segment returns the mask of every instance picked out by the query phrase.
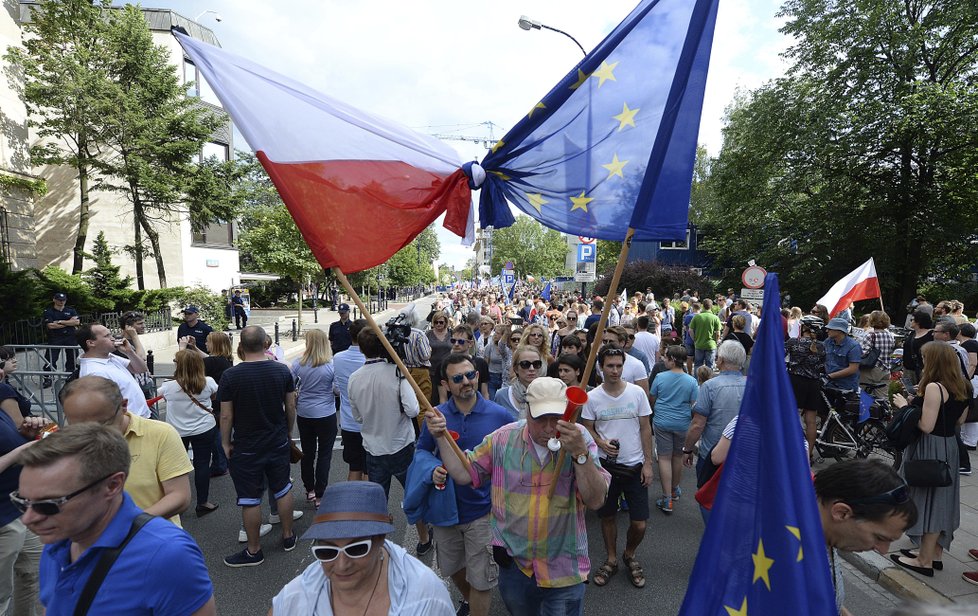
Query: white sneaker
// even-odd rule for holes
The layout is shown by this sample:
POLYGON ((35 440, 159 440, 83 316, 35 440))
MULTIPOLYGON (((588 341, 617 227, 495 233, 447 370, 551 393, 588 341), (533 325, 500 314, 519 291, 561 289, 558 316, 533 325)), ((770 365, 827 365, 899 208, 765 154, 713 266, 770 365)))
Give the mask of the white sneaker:
MULTIPOLYGON (((276 514, 269 514, 269 520, 270 524, 280 524, 280 516, 276 514)), ((293 521, 300 519, 304 514, 304 512, 296 509, 293 513, 293 521)))
MULTIPOLYGON (((260 537, 266 536, 272 529, 272 524, 260 524, 260 537)), ((247 536, 246 532, 243 528, 239 531, 238 540, 239 543, 247 543, 247 536)))

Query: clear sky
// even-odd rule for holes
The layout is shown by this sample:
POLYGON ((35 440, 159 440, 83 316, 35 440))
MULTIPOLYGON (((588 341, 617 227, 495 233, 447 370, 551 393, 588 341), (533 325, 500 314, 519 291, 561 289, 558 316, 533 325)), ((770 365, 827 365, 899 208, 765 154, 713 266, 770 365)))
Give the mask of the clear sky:
MULTIPOLYGON (((192 19, 205 10, 218 11, 220 23, 209 13, 198 20, 215 32, 223 48, 262 64, 364 110, 385 116, 424 133, 498 139, 583 57, 578 47, 558 33, 538 30, 524 31, 516 25, 521 15, 570 33, 589 51, 633 9, 638 0, 496 0, 488 3, 451 0, 396 1, 392 0, 175 0, 165 3, 143 2, 146 7, 170 8, 192 19)), ((785 64, 780 55, 790 41, 778 32, 780 0, 721 0, 699 138, 714 156, 721 148, 724 111, 738 89, 751 89, 783 73, 785 64)), ((456 237, 439 226, 443 261, 461 268, 472 255, 471 249, 460 246, 456 237)), ((482 157, 485 151, 480 143, 453 141, 464 161, 482 157)))

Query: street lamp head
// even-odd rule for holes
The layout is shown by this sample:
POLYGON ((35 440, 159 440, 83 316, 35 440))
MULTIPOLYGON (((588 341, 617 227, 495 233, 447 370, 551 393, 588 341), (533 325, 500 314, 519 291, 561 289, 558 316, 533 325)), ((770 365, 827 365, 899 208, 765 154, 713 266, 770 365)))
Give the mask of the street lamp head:
POLYGON ((520 28, 528 31, 532 29, 541 29, 541 23, 534 21, 524 15, 520 17, 518 24, 520 28))

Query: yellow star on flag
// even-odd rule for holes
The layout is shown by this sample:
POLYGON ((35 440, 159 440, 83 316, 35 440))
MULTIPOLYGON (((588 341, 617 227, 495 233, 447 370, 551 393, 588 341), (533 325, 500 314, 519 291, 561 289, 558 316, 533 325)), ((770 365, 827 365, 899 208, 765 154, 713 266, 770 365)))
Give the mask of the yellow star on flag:
POLYGON ((511 178, 504 173, 500 171, 496 170, 489 172, 495 175, 504 181, 509 181, 510 179, 511 178))
POLYGON ((532 118, 532 114, 538 109, 546 109, 545 105, 541 102, 538 102, 528 113, 528 118, 532 118))
POLYGON ((723 606, 727 612, 728 616, 747 616, 747 601, 746 596, 743 601, 742 605, 740 609, 735 609, 728 606, 723 606))
POLYGON ((501 138, 497 143, 493 145, 491 149, 492 153, 494 153, 500 148, 504 145, 504 141, 501 138))
POLYGON ((540 193, 525 193, 529 201, 530 205, 534 207, 539 213, 543 213, 541 211, 542 205, 549 203, 540 193))
POLYGON ((578 78, 576 82, 570 86, 570 89, 575 90, 579 88, 588 78, 590 75, 586 74, 580 69, 578 69, 578 78))
POLYGON ((774 565, 774 560, 769 558, 765 555, 762 540, 759 540, 758 547, 758 551, 751 556, 754 564, 754 569, 752 583, 759 579, 763 580, 769 591, 771 590, 769 575, 769 569, 774 565))
MULTIPOLYGON (((786 529, 799 541, 801 541, 801 537, 800 528, 791 526, 786 526, 786 529)), ((803 559, 803 547, 799 546, 796 562, 801 562, 803 559)))
POLYGON ((616 81, 613 71, 619 62, 615 62, 609 65, 603 60, 601 65, 591 76, 599 78, 599 89, 605 81, 609 80, 616 81))
POLYGON ((601 166, 609 171, 608 179, 616 175, 623 178, 623 167, 630 161, 620 161, 615 152, 612 163, 604 164, 601 166))
POLYGON ((622 131, 625 126, 629 125, 635 128, 635 116, 640 109, 641 108, 629 109, 626 102, 623 106, 623 110, 621 114, 613 116, 613 119, 617 120, 619 123, 618 131, 622 131))
POLYGON ((583 189, 579 196, 575 197, 569 197, 573 204, 571 211, 578 209, 582 209, 586 212, 588 211, 587 206, 595 198, 586 197, 583 189))

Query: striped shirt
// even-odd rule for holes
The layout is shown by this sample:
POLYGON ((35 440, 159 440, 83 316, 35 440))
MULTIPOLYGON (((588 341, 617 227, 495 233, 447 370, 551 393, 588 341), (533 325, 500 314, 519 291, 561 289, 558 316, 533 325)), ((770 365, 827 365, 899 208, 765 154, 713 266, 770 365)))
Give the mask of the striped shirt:
MULTIPOLYGON (((525 420, 502 427, 490 434, 468 455, 471 462, 473 485, 477 487, 487 480, 491 481, 492 520, 491 527, 493 544, 505 547, 525 575, 534 576, 539 587, 550 588, 568 587, 585 581, 590 571, 584 505, 578 494, 572 457, 567 455, 558 473, 555 467, 557 454, 546 452, 544 461, 539 460, 537 451, 529 437, 525 420), (553 499, 548 499, 549 486, 555 479, 557 483, 553 499)), ((607 486, 611 476, 598 464, 597 447, 590 435, 583 427, 578 426, 586 442, 591 460, 599 468, 607 486)))

